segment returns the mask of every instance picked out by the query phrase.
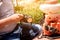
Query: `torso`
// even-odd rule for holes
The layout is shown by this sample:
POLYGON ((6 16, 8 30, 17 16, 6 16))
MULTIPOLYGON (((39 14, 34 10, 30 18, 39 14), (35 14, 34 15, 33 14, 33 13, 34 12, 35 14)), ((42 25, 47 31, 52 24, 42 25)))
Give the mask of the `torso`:
MULTIPOLYGON (((4 18, 6 18, 14 14, 13 5, 11 0, 2 0, 3 3, 0 7, 0 20, 4 18)), ((2 29, 0 29, 0 34, 3 34, 8 33, 12 31, 13 31, 17 24, 18 23, 11 23, 13 24, 5 25, 6 26, 2 29)))

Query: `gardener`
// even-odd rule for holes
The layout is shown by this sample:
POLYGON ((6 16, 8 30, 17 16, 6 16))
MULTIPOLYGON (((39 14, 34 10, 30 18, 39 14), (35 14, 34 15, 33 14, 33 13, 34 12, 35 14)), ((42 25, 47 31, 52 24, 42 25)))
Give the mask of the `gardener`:
MULTIPOLYGON (((11 0, 0 0, 0 40, 20 40, 20 35, 21 29, 18 25, 17 27, 17 22, 18 22, 22 19, 23 19, 24 16, 21 14, 14 14, 14 12, 12 2, 11 0)), ((39 27, 41 28, 42 27, 38 26, 39 27)), ((35 25, 34 28, 36 27, 35 25)), ((38 29, 38 28, 37 27, 37 29, 38 29)), ((37 32, 37 31, 36 30, 36 32, 37 32)))

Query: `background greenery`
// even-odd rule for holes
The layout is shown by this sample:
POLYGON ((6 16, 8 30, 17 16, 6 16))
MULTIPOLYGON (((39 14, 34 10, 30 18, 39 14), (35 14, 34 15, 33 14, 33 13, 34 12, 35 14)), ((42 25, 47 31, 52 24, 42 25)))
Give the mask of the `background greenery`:
MULTIPOLYGON (((12 4, 14 5, 15 13, 20 13, 25 14, 31 16, 32 16, 33 20, 33 23, 40 23, 40 21, 41 21, 43 17, 43 13, 40 11, 39 7, 41 2, 44 2, 44 0, 38 0, 35 2, 29 3, 31 4, 25 3, 24 2, 23 6, 18 3, 19 1, 23 1, 21 0, 16 0, 16 4, 12 4), (16 5, 16 6, 15 7, 15 5, 16 5)), ((60 3, 60 0, 59 1, 60 3)), ((13 2, 14 2, 14 1, 13 0, 13 2)))

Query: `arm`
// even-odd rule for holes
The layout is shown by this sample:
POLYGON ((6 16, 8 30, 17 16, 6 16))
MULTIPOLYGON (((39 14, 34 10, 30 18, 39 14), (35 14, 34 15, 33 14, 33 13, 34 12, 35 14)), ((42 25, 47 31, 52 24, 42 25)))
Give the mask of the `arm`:
POLYGON ((15 14, 11 16, 0 20, 0 28, 2 28, 6 25, 13 23, 16 23, 20 21, 23 17, 23 15, 21 14, 15 14))

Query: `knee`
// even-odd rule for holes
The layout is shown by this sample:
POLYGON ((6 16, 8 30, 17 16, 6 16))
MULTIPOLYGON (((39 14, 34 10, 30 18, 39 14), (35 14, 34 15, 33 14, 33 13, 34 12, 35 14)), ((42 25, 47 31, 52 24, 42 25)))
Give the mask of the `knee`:
POLYGON ((38 24, 32 24, 33 30, 35 30, 37 32, 42 32, 42 26, 38 24))

